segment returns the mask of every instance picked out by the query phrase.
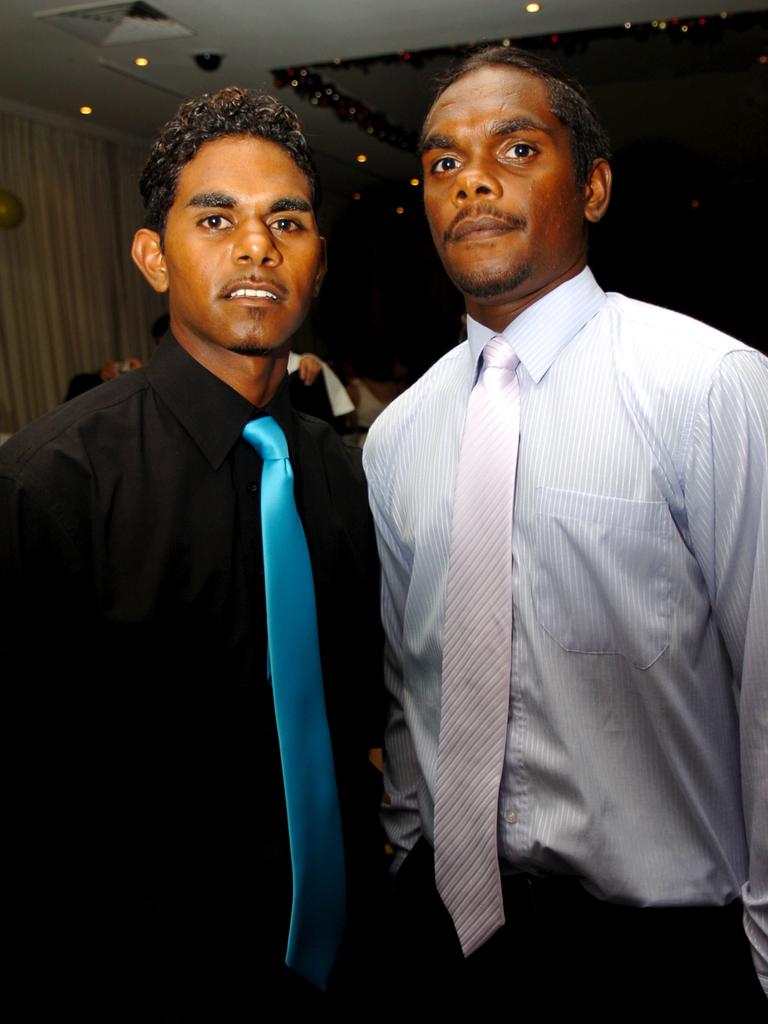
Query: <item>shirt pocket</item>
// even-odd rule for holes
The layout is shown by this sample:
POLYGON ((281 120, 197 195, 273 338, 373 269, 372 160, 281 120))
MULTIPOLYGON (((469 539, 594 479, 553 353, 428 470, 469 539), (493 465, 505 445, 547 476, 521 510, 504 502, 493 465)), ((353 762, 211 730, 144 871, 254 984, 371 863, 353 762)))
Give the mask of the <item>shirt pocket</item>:
POLYGON ((535 534, 535 567, 532 576, 532 590, 536 616, 543 629, 567 652, 620 655, 639 669, 648 668, 670 644, 671 590, 669 564, 670 524, 666 502, 639 501, 547 488, 537 488, 535 534))

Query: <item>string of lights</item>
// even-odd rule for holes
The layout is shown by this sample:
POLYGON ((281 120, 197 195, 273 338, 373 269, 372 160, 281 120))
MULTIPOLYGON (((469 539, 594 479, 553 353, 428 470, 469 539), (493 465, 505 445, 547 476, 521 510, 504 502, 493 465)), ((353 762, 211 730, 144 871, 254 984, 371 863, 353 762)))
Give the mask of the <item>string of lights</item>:
POLYGON ((673 41, 701 45, 717 42, 727 31, 742 31, 757 25, 768 27, 768 10, 754 12, 731 13, 727 12, 700 17, 660 19, 645 23, 627 21, 617 26, 564 33, 486 40, 460 45, 350 59, 336 58, 332 61, 315 65, 273 69, 274 85, 279 89, 288 87, 313 105, 332 110, 342 121, 354 123, 368 135, 402 150, 415 152, 419 133, 392 122, 385 113, 373 111, 362 101, 346 94, 321 73, 329 69, 370 71, 374 66, 399 64, 421 69, 430 61, 443 58, 459 58, 482 44, 520 45, 529 50, 559 50, 566 55, 586 51, 591 43, 597 40, 632 37, 640 44, 663 33, 673 41))
POLYGON ((273 70, 275 88, 282 88, 288 85, 299 95, 309 99, 312 105, 331 108, 341 120, 355 123, 370 136, 406 151, 415 151, 418 139, 418 133, 392 123, 384 114, 372 111, 362 102, 344 94, 332 84, 325 81, 319 73, 307 67, 273 70))

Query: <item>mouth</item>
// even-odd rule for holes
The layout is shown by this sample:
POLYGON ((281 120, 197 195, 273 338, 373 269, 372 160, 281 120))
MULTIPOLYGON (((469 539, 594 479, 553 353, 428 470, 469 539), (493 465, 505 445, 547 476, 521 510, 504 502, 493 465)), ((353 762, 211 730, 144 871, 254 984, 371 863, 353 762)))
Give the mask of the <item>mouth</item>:
POLYGON ((286 296, 285 289, 274 285, 257 284, 249 282, 247 283, 239 283, 227 287, 222 293, 221 297, 226 300, 265 301, 276 304, 282 301, 286 296))

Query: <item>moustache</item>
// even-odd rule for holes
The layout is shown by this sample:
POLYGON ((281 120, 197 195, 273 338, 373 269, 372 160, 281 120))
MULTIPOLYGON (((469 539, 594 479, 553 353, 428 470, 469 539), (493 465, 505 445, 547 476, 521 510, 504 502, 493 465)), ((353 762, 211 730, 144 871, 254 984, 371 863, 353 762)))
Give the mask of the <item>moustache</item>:
POLYGON ((481 202, 469 207, 465 207, 460 210, 446 229, 443 235, 443 244, 451 241, 458 226, 467 219, 477 220, 486 217, 498 222, 511 230, 524 230, 527 226, 527 221, 522 217, 518 215, 499 210, 490 203, 481 202))

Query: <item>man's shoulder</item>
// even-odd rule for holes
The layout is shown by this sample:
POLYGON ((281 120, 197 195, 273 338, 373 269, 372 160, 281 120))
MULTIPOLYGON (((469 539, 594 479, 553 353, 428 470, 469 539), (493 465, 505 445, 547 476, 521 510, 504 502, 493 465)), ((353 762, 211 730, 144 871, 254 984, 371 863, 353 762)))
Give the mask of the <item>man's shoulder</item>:
POLYGON ((766 357, 737 339, 689 316, 614 293, 608 293, 603 319, 598 332, 609 349, 620 378, 635 396, 644 396, 645 403, 650 406, 662 401, 680 406, 697 406, 706 399, 716 382, 726 387, 738 386, 745 373, 764 378, 768 368, 766 357))
POLYGON ((3 473, 21 475, 27 470, 41 469, 51 463, 55 464, 62 455, 78 457, 83 455, 88 446, 88 438, 98 436, 103 439, 104 431, 125 430, 125 404, 138 401, 149 386, 143 371, 139 369, 101 385, 53 409, 17 432, 0 449, 0 466, 3 473))
POLYGON ((325 473, 360 486, 365 487, 365 482, 362 470, 362 453, 359 447, 346 444, 337 433, 327 422, 309 414, 294 409, 296 427, 295 436, 303 464, 309 459, 318 459, 322 462, 325 473))
POLYGON ((606 312, 620 325, 622 337, 626 336, 631 342, 639 338, 644 346, 652 346, 662 354, 667 352, 698 356, 716 362, 726 354, 737 351, 751 351, 746 344, 703 322, 681 313, 622 295, 618 293, 607 293, 606 312))
POLYGON ((391 442, 397 443, 402 434, 411 429, 416 418, 422 415, 432 416, 435 406, 453 401, 459 391, 462 381, 466 381, 473 371, 472 357, 468 342, 464 340, 441 357, 413 384, 385 408, 370 428, 365 447, 365 460, 368 461, 369 454, 382 445, 386 446, 391 442))

